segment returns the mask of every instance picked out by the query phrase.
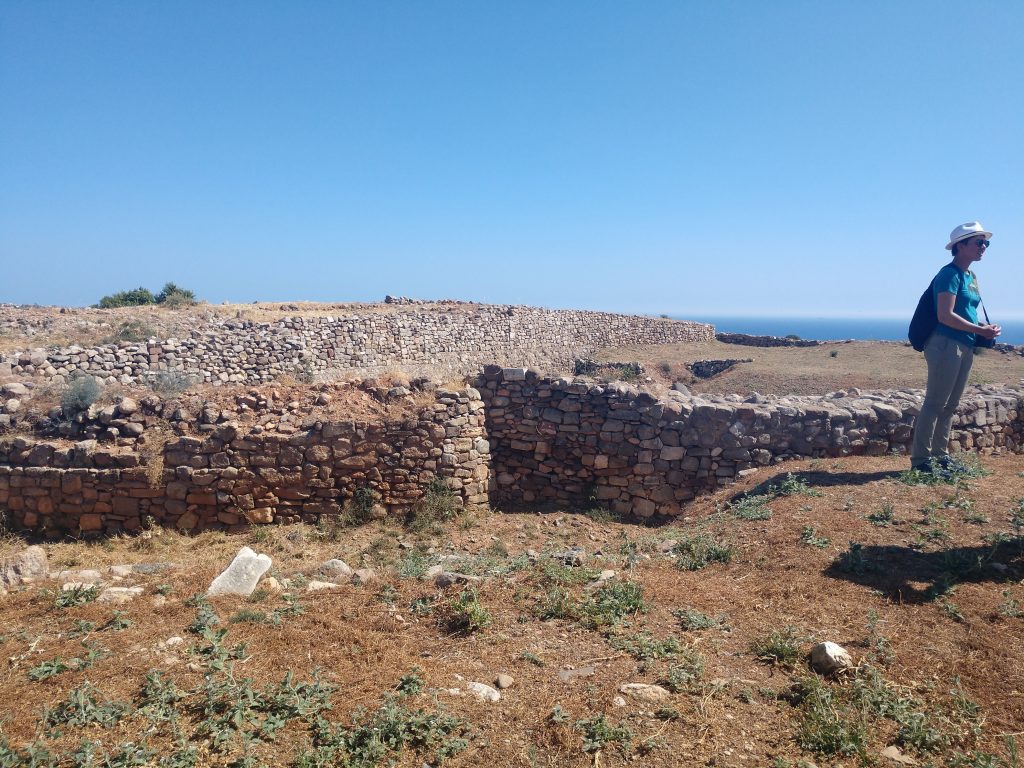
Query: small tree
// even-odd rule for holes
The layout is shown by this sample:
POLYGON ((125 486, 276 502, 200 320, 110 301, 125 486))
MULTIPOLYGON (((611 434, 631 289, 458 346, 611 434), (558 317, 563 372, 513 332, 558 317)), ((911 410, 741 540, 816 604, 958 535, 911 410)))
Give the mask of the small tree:
POLYGON ((182 288, 171 282, 167 282, 156 298, 156 302, 160 304, 165 304, 170 307, 187 306, 195 304, 196 300, 194 292, 190 290, 182 288))
POLYGON ((132 290, 123 291, 110 295, 102 297, 97 305, 99 308, 112 308, 130 306, 140 306, 156 304, 157 300, 151 291, 143 287, 132 290))

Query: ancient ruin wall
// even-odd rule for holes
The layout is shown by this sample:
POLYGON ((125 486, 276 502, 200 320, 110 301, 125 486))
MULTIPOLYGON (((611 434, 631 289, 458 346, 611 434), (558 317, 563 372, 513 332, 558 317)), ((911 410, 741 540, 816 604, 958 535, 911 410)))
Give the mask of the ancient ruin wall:
MULTIPOLYGON (((231 423, 212 425, 204 438, 176 438, 143 465, 138 452, 117 452, 110 442, 82 441, 71 447, 19 438, 0 439, 0 507, 10 526, 52 535, 91 535, 136 530, 148 521, 189 530, 243 527, 253 523, 312 521, 338 515, 360 488, 373 490, 381 503, 380 513, 400 514, 418 501, 434 478, 440 478, 466 506, 605 505, 626 516, 678 515, 693 496, 733 482, 744 473, 796 457, 906 453, 921 400, 921 392, 862 393, 853 390, 822 397, 695 397, 672 391, 661 400, 627 385, 544 378, 533 370, 488 366, 472 387, 459 392, 438 390, 433 406, 401 421, 367 423, 314 421, 290 435, 271 431, 242 433, 231 423)), ((1024 442, 1024 390, 995 386, 969 389, 954 420, 953 450, 1020 451, 1024 442)))
POLYGON ((253 523, 312 521, 338 515, 361 488, 371 490, 379 504, 379 514, 401 514, 419 501, 431 483, 439 479, 452 491, 458 504, 477 505, 488 503, 488 443, 484 436, 483 405, 474 389, 459 392, 439 390, 434 404, 416 416, 394 423, 320 422, 296 434, 244 434, 231 424, 219 426, 204 438, 176 438, 144 467, 138 453, 119 453, 92 439, 68 447, 20 438, 0 439, 0 507, 11 527, 51 536, 88 536, 138 530, 149 523, 188 530, 241 528, 253 523))
MULTIPOLYGON (((640 516, 677 515, 694 495, 733 482, 744 472, 791 458, 859 454, 878 455, 907 452, 921 401, 921 392, 861 393, 854 391, 823 397, 693 397, 670 391, 662 401, 628 386, 541 378, 535 371, 488 367, 475 383, 486 404, 486 427, 494 476, 492 504, 533 505, 546 502, 558 506, 603 503, 619 513, 640 516)), ((1024 425, 1021 415, 1024 392, 1011 388, 990 387, 968 390, 956 414, 952 450, 1021 450, 1024 425)))
POLYGON ((142 383, 159 372, 177 371, 190 375, 194 380, 216 384, 266 382, 284 373, 311 375, 330 370, 366 370, 419 366, 465 374, 477 371, 485 362, 506 361, 541 367, 564 367, 576 357, 609 345, 654 344, 714 340, 714 326, 666 319, 585 311, 553 310, 519 306, 463 305, 446 309, 413 309, 385 314, 358 314, 342 317, 296 317, 270 323, 231 321, 196 330, 187 338, 82 348, 76 346, 55 350, 32 350, 0 356, 0 380, 6 375, 68 378, 80 372, 125 384, 142 383))

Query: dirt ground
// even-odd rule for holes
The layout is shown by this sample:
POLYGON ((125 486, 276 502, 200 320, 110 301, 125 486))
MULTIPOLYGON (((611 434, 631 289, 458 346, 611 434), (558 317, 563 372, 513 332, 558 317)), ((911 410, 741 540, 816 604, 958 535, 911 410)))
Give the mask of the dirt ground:
MULTIPOLYGON (((695 393, 821 394, 855 387, 861 389, 924 389, 927 373, 923 355, 903 343, 870 341, 832 342, 812 347, 755 347, 714 342, 667 345, 642 345, 602 349, 592 357, 599 362, 640 362, 648 375, 658 383, 669 386, 675 381, 682 381, 695 393), (685 365, 700 360, 729 360, 747 360, 712 378, 701 380, 694 377, 685 365)), ((1019 385, 1024 375, 1024 357, 1018 354, 985 350, 976 356, 969 383, 1019 385)))
MULTIPOLYGON (((880 755, 887 746, 921 766, 1012 766, 1024 736, 1024 511, 1024 456, 982 457, 987 474, 941 485, 912 484, 899 457, 829 459, 778 464, 691 505, 685 518, 652 528, 618 521, 599 510, 538 515, 492 511, 439 522, 263 527, 244 535, 163 533, 146 537, 45 544, 52 570, 169 562, 173 568, 123 581, 143 587, 143 595, 122 606, 60 602, 57 581, 36 584, 0 599, 2 733, 11 765, 189 765, 186 740, 194 746, 194 765, 405 765, 616 766, 899 765, 880 755), (273 557, 273 575, 292 579, 287 594, 260 589, 251 597, 194 601, 243 544, 273 557), (329 557, 375 569, 375 581, 309 593, 303 585, 329 557), (839 678, 815 676, 806 656, 813 643, 829 640, 846 647, 858 666, 839 678), (466 690, 470 681, 493 685, 499 673, 515 679, 494 704, 479 700, 466 690), (482 580, 439 588, 423 571, 434 563, 482 580), (318 720, 309 711, 313 675, 335 688, 318 720), (665 698, 651 702, 620 690, 627 683, 662 684, 665 698), (594 586, 606 569, 615 576, 594 586)), ((0 556, 19 551, 26 542, 7 535, 0 556)))

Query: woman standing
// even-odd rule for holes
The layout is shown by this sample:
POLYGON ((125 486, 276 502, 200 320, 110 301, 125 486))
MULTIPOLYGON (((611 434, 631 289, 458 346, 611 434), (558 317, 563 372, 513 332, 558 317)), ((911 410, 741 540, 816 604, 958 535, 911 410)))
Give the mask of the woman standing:
POLYGON ((976 338, 994 339, 1002 332, 999 326, 979 323, 977 312, 980 296, 977 280, 970 268, 971 264, 981 260, 989 245, 992 234, 975 221, 958 226, 951 233, 946 249, 952 251, 953 261, 942 268, 933 280, 932 287, 938 324, 926 344, 924 350, 928 371, 926 395, 914 429, 911 459, 913 469, 931 473, 937 466, 944 468, 949 459, 948 445, 953 417, 966 384, 973 362, 976 338))

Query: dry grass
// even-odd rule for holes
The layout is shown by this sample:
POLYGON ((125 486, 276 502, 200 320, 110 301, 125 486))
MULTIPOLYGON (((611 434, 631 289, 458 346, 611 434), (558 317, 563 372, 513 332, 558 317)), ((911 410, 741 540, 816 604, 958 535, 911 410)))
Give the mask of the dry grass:
POLYGON ((164 475, 165 466, 164 457, 164 451, 167 444, 173 440, 177 439, 177 435, 167 426, 162 425, 151 427, 146 431, 137 451, 142 463, 145 476, 150 487, 155 488, 163 486, 166 481, 164 475))
MULTIPOLYGON (((403 676, 417 668, 426 688, 402 702, 434 713, 438 707, 468 723, 468 745, 445 765, 616 766, 638 759, 650 766, 709 765, 857 765, 858 757, 827 756, 800 749, 804 706, 791 699, 792 685, 811 676, 802 655, 792 670, 758 661, 750 646, 792 626, 802 654, 817 640, 834 640, 849 649, 862 667, 852 679, 824 682, 837 701, 876 672, 888 692, 914 701, 927 726, 952 740, 930 754, 904 742, 903 749, 920 761, 952 766, 955 753, 999 755, 1003 763, 960 763, 1010 766, 1006 735, 1020 733, 1024 717, 1024 621, 1011 607, 1024 604, 1024 556, 1013 544, 989 545, 995 535, 1014 536, 1010 518, 1024 496, 1024 457, 984 457, 989 474, 954 486, 914 486, 898 481, 906 461, 887 457, 795 462, 762 471, 735 487, 694 502, 685 518, 657 528, 614 522, 598 514, 490 514, 419 534, 387 523, 371 523, 334 536, 310 526, 258 528, 246 535, 161 533, 144 537, 46 544, 52 569, 140 562, 176 562, 175 571, 133 578, 146 593, 122 609, 131 627, 72 636, 77 621, 107 624, 113 609, 95 603, 62 609, 37 585, 0 601, 0 652, 11 661, 0 672, 0 697, 10 705, 1 729, 20 748, 37 736, 42 713, 88 679, 109 699, 136 701, 147 670, 159 669, 185 692, 203 686, 204 656, 188 650, 206 643, 186 630, 198 613, 185 599, 203 590, 243 543, 272 556, 277 576, 312 575, 331 556, 377 568, 382 578, 371 585, 296 595, 306 612, 283 615, 279 626, 229 621, 243 611, 272 612, 286 607, 280 595, 214 601, 226 645, 247 644, 235 678, 252 678, 256 687, 278 683, 288 669, 305 682, 317 667, 325 680, 340 687, 326 719, 347 724, 357 707, 375 708, 403 676), (446 568, 485 575, 476 593, 490 623, 477 630, 453 633, 413 605, 451 606, 463 589, 440 590, 414 576, 444 554, 446 568), (618 625, 589 622, 586 582, 603 567, 617 571, 616 582, 640 585, 646 610, 626 615, 618 625), (701 533, 733 547, 732 559, 692 571, 676 568, 666 550, 701 533), (787 488, 819 491, 774 497, 768 519, 745 519, 733 513, 740 493, 757 494, 786 482, 786 472, 795 473, 787 488), (49 659, 83 657, 83 638, 110 652, 88 668, 34 681, 28 674, 49 659), (671 679, 677 692, 656 705, 627 697, 624 708, 613 704, 620 684, 671 679), (495 705, 446 692, 468 680, 490 683, 502 671, 517 680, 495 705), (574 545, 589 553, 582 568, 564 568, 545 556, 531 566, 524 551, 557 552, 574 545), (598 753, 585 751, 584 734, 612 738, 621 724, 633 735, 627 752, 609 740, 598 753), (685 629, 681 609, 716 619, 709 629, 685 629), (587 668, 594 673, 563 681, 558 671, 587 668), (691 679, 679 672, 692 667, 698 653, 705 670, 691 679), (677 645, 667 658, 650 655, 670 639, 677 645), (157 646, 172 635, 186 638, 175 650, 157 646), (563 594, 563 612, 549 610, 555 594, 563 594), (968 725, 966 699, 981 708, 968 725), (851 560, 851 540, 861 545, 851 560)), ((83 737, 102 740, 104 750, 142 739, 166 756, 173 746, 166 732, 132 716, 108 729, 66 727, 49 744, 66 758, 83 737)), ((272 741, 252 741, 248 753, 262 766, 289 765, 309 733, 293 721, 272 741)), ((180 705, 180 727, 200 748, 200 764, 222 766, 242 756, 234 741, 224 753, 210 752, 198 734, 193 696, 180 705)), ((899 738, 895 721, 871 717, 864 762, 876 762, 879 751, 899 738)), ((396 759, 403 767, 435 762, 431 753, 406 750, 396 759)), ((0 555, 20 546, 9 538, 0 543, 0 555)))
MULTIPOLYGON (((926 366, 922 354, 903 344, 891 342, 842 342, 802 348, 764 348, 712 342, 619 347, 602 349, 592 357, 599 362, 639 361, 655 381, 669 386, 674 381, 683 381, 696 393, 820 394, 855 387, 862 389, 924 388, 926 381, 926 366), (684 365, 699 360, 743 359, 750 358, 754 362, 738 364, 728 371, 706 380, 695 380, 684 365)), ((1019 384, 1024 369, 1021 356, 986 351, 976 357, 970 380, 972 384, 1019 384)))

